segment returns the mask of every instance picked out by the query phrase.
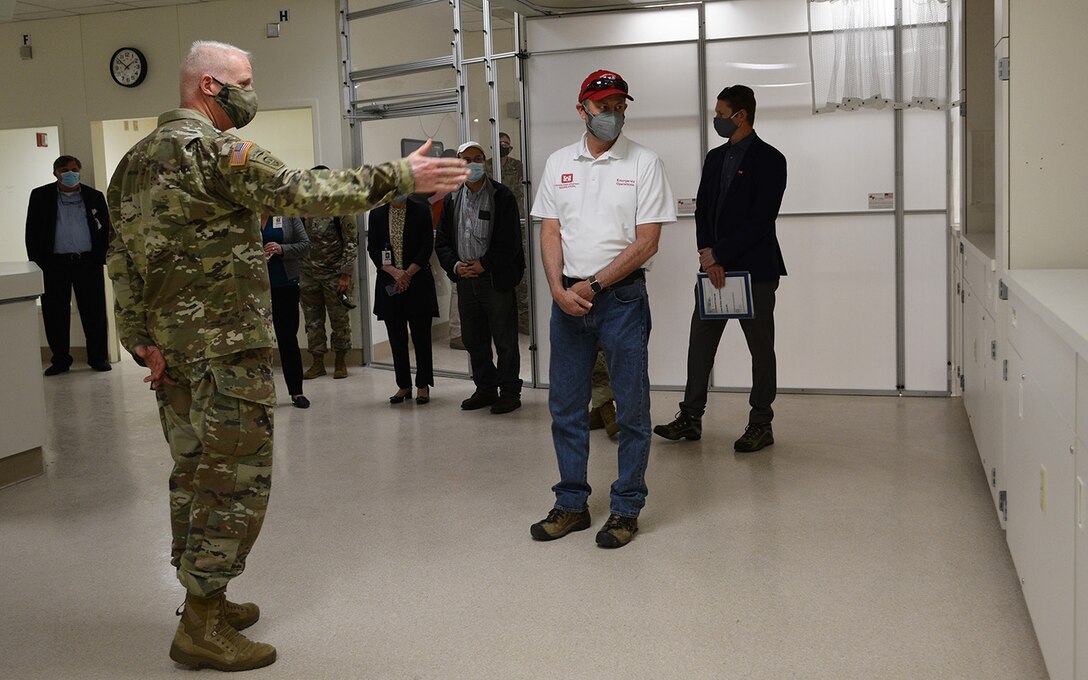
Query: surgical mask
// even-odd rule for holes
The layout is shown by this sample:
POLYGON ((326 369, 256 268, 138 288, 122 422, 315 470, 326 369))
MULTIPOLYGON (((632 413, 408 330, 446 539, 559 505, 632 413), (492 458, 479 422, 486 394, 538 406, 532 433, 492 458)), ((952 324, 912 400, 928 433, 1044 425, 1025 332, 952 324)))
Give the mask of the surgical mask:
POLYGON ((466 165, 469 172, 468 181, 471 182, 476 182, 485 176, 485 166, 481 163, 470 163, 466 165))
POLYGON ((219 104, 235 128, 242 128, 254 119, 258 109, 258 100, 256 92, 251 89, 247 90, 234 85, 230 85, 213 78, 218 83, 223 87, 214 97, 215 101, 219 104))
POLYGON ((508 156, 512 150, 511 146, 504 145, 500 145, 499 150, 500 148, 500 157, 504 158, 508 156))
POLYGON ((80 182, 80 171, 67 171, 60 174, 60 181, 63 186, 70 188, 76 187, 80 182))
POLYGON ((713 125, 716 132, 720 137, 728 139, 733 135, 739 126, 733 121, 733 118, 739 111, 728 118, 721 118, 715 117, 713 120, 713 125))

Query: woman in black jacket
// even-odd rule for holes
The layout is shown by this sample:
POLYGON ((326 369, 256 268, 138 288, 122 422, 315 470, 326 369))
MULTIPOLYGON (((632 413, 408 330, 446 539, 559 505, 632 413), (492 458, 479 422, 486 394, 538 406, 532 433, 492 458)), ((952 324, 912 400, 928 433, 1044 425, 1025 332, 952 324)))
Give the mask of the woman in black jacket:
POLYGON ((409 329, 416 356, 416 404, 429 403, 429 389, 433 382, 433 368, 431 338, 431 320, 439 314, 435 285, 429 263, 434 241, 433 222, 429 207, 405 200, 405 196, 397 196, 392 202, 370 211, 368 224, 367 251, 377 270, 373 312, 378 319, 385 322, 392 352, 398 391, 388 400, 395 405, 411 398, 411 377, 408 347, 409 329))

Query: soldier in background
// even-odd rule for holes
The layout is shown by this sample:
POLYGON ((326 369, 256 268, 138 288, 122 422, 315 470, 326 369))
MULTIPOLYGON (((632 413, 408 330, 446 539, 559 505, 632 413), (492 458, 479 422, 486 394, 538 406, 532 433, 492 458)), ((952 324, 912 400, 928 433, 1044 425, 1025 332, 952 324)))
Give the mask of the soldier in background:
MULTIPOLYGON (((510 155, 513 149, 510 135, 504 132, 499 133, 499 147, 501 170, 501 183, 513 192, 518 207, 519 215, 526 214, 524 199, 524 189, 525 179, 523 163, 518 159, 510 155)), ((530 322, 528 298, 529 293, 528 282, 529 276, 524 276, 516 287, 519 333, 525 335, 530 333, 530 322)), ((528 251, 529 236, 528 231, 528 219, 522 219, 521 224, 523 252, 526 262, 530 262, 528 251)))
POLYGON ((468 178, 462 160, 427 158, 430 143, 398 162, 344 171, 291 170, 267 151, 222 130, 246 125, 258 111, 249 54, 229 44, 199 41, 193 44, 181 68, 181 106, 160 116, 158 128, 129 151, 118 164, 106 198, 116 222, 107 263, 116 294, 119 337, 123 345, 151 372, 145 379, 156 392, 162 424, 175 463, 169 482, 173 537, 171 561, 187 594, 170 653, 172 659, 187 666, 234 670, 256 668, 275 662, 276 649, 250 640, 238 632, 259 618, 257 605, 229 603, 224 595, 229 581, 240 574, 263 522, 270 489, 275 395, 271 363, 270 293, 257 216, 264 210, 285 215, 333 215, 360 212, 412 191, 449 191, 468 178))
MULTIPOLYGON (((335 357, 334 379, 347 378, 346 354, 351 348, 351 329, 348 309, 355 307, 351 301, 353 272, 358 250, 358 230, 354 214, 334 217, 317 217, 304 219, 305 227, 311 243, 310 253, 301 261, 300 300, 304 316, 308 347, 312 357, 312 365, 303 375, 303 379, 313 379, 327 374, 324 359, 327 350, 325 318, 327 314, 331 327, 331 342, 335 357)), ((317 165, 314 170, 328 170, 327 166, 317 165)))

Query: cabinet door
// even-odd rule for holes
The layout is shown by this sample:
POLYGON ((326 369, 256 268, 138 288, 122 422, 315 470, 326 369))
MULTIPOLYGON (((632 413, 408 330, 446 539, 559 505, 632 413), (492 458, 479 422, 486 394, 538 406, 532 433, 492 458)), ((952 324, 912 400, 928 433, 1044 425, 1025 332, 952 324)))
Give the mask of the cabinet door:
MULTIPOLYGON (((1075 522, 1076 544, 1076 591, 1075 602, 1076 622, 1075 659, 1076 676, 1077 680, 1088 680, 1088 447, 1085 443, 1088 431, 1078 436, 1076 446, 1076 483, 1075 495, 1076 499, 1075 522)), ((1083 390, 1088 393, 1088 384, 1083 390)))
POLYGON ((1075 592, 1074 565, 1074 529, 1070 519, 1074 514, 1074 457, 1070 455, 1073 428, 1063 420, 1032 375, 1028 374, 1020 355, 1009 346, 1009 392, 1006 399, 1005 437, 1005 462, 1008 497, 1007 538, 1040 646, 1051 677, 1056 680, 1073 678, 1074 640, 1074 609, 1071 594, 1075 592))

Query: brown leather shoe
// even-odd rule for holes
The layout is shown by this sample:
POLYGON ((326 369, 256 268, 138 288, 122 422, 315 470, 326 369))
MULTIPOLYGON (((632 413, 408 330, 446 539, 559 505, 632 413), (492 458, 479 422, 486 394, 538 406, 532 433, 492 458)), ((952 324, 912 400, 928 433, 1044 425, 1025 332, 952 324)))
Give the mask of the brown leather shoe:
POLYGON ((492 391, 477 389, 470 397, 462 401, 460 407, 464 410, 475 410, 490 406, 497 402, 498 396, 496 392, 492 391))
POLYGON ((611 513, 603 528, 596 534, 596 542, 600 547, 609 548, 616 548, 626 546, 638 531, 637 518, 623 516, 611 513))

